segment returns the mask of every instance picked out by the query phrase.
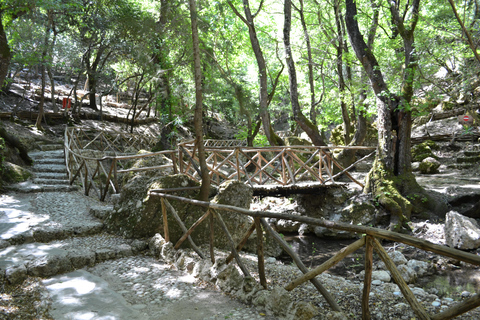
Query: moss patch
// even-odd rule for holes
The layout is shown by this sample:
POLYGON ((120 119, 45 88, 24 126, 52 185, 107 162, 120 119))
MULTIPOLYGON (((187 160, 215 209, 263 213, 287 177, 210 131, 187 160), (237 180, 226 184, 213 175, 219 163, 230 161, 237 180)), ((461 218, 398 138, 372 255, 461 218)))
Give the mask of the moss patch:
POLYGON ((432 157, 436 159, 439 158, 434 155, 432 150, 437 150, 439 147, 434 141, 428 140, 417 145, 413 146, 411 150, 412 160, 414 162, 420 162, 429 157, 432 157))
POLYGON ((31 173, 29 170, 25 169, 22 167, 12 163, 8 162, 4 162, 3 164, 2 177, 5 182, 10 183, 15 183, 22 182, 27 180, 31 177, 31 173))

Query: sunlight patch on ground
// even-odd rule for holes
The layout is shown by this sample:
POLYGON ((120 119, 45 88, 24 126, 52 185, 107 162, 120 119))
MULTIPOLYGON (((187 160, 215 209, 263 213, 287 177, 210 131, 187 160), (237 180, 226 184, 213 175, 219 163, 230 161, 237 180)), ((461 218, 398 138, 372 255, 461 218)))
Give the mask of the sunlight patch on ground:
POLYGON ((1 239, 9 239, 15 235, 20 234, 29 230, 32 226, 37 225, 49 219, 48 216, 42 216, 36 215, 30 212, 21 210, 13 209, 2 209, 0 212, 0 227, 1 239))
POLYGON ((80 279, 73 279, 63 282, 54 284, 50 286, 49 287, 50 290, 62 290, 75 291, 76 294, 86 294, 92 292, 95 288, 96 284, 83 278, 78 278, 80 279))

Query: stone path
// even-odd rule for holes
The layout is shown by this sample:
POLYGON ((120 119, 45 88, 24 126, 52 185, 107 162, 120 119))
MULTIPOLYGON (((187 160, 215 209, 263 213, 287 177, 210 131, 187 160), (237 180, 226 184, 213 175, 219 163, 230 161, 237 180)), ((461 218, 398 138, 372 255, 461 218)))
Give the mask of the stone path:
POLYGON ((191 274, 178 271, 171 266, 148 255, 147 242, 127 239, 104 233, 102 221, 96 217, 106 210, 105 204, 83 195, 73 187, 69 186, 62 160, 63 150, 47 150, 31 154, 35 160, 33 181, 13 186, 10 192, 0 196, 0 271, 8 282, 15 284, 21 283, 27 276, 36 276, 44 278, 43 283, 46 289, 44 303, 49 304, 50 316, 54 319, 142 319, 274 319, 261 315, 257 310, 232 300, 220 292, 199 288, 197 281, 191 274))

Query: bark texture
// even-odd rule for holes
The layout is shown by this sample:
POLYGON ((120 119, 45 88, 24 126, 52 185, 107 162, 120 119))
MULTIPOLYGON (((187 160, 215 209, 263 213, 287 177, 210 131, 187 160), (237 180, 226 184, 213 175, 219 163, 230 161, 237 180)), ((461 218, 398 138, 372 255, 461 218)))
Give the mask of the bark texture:
POLYGON ((410 139, 412 123, 411 119, 410 102, 413 95, 413 85, 416 62, 414 47, 414 31, 418 20, 419 0, 414 0, 411 5, 412 12, 409 25, 405 25, 403 18, 399 13, 398 3, 393 0, 390 4, 390 10, 396 33, 402 37, 405 56, 405 68, 403 74, 400 96, 390 92, 381 72, 379 64, 371 50, 365 42, 356 20, 357 10, 354 0, 346 0, 346 25, 352 46, 368 77, 372 88, 377 98, 377 112, 378 144, 376 160, 368 179, 365 190, 372 192, 378 200, 392 215, 392 228, 399 228, 409 218, 412 211, 411 194, 421 193, 422 189, 417 184, 414 177, 411 173, 410 139))
POLYGON ((289 77, 289 85, 291 102, 295 121, 296 121, 301 128, 305 131, 312 141, 314 145, 324 146, 326 145, 319 132, 318 127, 310 122, 302 113, 298 98, 296 71, 295 64, 293 59, 290 40, 291 20, 291 0, 284 0, 284 28, 283 30, 286 59, 289 77))
POLYGON ((195 86, 195 90, 196 104, 194 118, 194 123, 196 139, 196 143, 202 179, 201 191, 200 189, 199 199, 203 201, 208 201, 209 190, 210 186, 210 177, 206 161, 206 157, 204 149, 203 132, 202 107, 203 98, 202 93, 202 78, 198 31, 197 22, 197 17, 196 0, 189 0, 190 13, 192 33, 192 37, 194 58, 195 86))

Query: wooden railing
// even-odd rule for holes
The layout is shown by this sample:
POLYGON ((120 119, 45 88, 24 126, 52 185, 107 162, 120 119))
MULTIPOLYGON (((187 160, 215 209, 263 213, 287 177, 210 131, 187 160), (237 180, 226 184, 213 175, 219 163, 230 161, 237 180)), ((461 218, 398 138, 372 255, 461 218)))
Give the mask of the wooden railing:
POLYGON ((118 175, 130 172, 150 170, 159 170, 171 167, 174 171, 177 166, 174 163, 149 167, 137 168, 127 168, 127 162, 148 157, 162 156, 163 155, 175 160, 175 151, 160 151, 162 152, 135 154, 140 150, 144 148, 148 148, 151 143, 148 138, 122 133, 110 133, 102 132, 93 134, 81 129, 75 128, 67 128, 65 132, 65 158, 70 185, 78 179, 83 187, 85 195, 89 195, 91 190, 95 192, 101 201, 104 201, 108 192, 119 193, 121 187, 119 183, 118 175), (123 150, 129 151, 130 155, 126 152, 120 152, 123 150))
MULTIPOLYGON (((370 294, 373 265, 373 251, 375 250, 390 272, 394 281, 418 318, 422 320, 440 320, 451 319, 480 306, 480 297, 478 293, 435 315, 430 315, 425 308, 416 298, 382 245, 380 240, 384 239, 409 245, 424 250, 432 252, 461 261, 480 266, 480 257, 474 254, 439 245, 407 235, 380 229, 358 225, 353 225, 307 217, 280 213, 261 211, 252 211, 231 206, 179 197, 165 193, 172 190, 164 189, 160 190, 151 190, 149 195, 161 197, 164 239, 170 241, 168 220, 167 215, 172 214, 184 233, 173 248, 178 249, 185 240, 189 241, 192 247, 203 260, 207 257, 194 242, 190 236, 193 231, 206 220, 209 220, 212 226, 216 223, 225 234, 231 245, 231 253, 227 260, 227 264, 235 259, 244 276, 250 276, 250 272, 246 267, 238 253, 242 248, 255 229, 257 233, 257 242, 258 272, 260 284, 267 289, 263 248, 263 236, 258 236, 266 232, 289 254, 303 275, 290 282, 284 289, 290 291, 308 281, 312 283, 334 311, 342 312, 341 307, 316 277, 335 265, 348 255, 365 246, 365 273, 363 291, 358 293, 362 298, 361 304, 363 320, 371 319, 369 298, 370 294), (279 234, 266 222, 265 218, 274 218, 295 221, 312 225, 355 233, 360 236, 360 239, 345 247, 324 263, 310 270, 306 267, 297 255, 279 234), (235 243, 218 210, 224 210, 252 217, 252 225, 243 238, 239 243, 235 243), (175 200, 207 208, 205 214, 187 229, 174 208, 170 205, 169 200, 175 200)), ((215 260, 213 245, 215 234, 214 228, 210 227, 210 258, 213 264, 215 260)))
MULTIPOLYGON (((82 184, 85 194, 89 196, 90 190, 94 190, 103 202, 108 192, 119 193, 121 186, 118 175, 130 172, 153 170, 169 170, 174 173, 182 173, 197 181, 201 181, 201 173, 194 141, 180 143, 177 150, 169 150, 158 152, 144 152, 136 154, 139 150, 150 147, 153 139, 122 133, 111 133, 101 132, 93 134, 81 129, 67 128, 65 132, 65 155, 70 184, 78 181, 82 184), (132 162, 146 157, 163 157, 165 164, 133 168, 129 167, 132 162)), ((287 186, 296 186, 304 182, 324 184, 336 184, 335 178, 343 174, 362 187, 362 183, 354 178, 348 171, 357 164, 374 154, 373 152, 344 169, 334 158, 328 147, 302 146, 251 148, 243 146, 246 141, 216 140, 205 140, 205 148, 208 168, 212 184, 219 185, 225 181, 233 179, 254 186, 276 185, 287 186)), ((375 148, 361 147, 334 147, 361 150, 369 150, 375 148)))
MULTIPOLYGON (((335 159, 330 151, 333 147, 303 146, 273 147, 264 147, 260 148, 235 146, 230 148, 214 147, 206 147, 205 149, 211 181, 214 185, 219 185, 225 181, 233 179, 244 182, 252 186, 257 185, 276 184, 284 186, 289 185, 296 185, 302 181, 315 182, 322 184, 335 183, 335 178, 343 174, 363 188, 362 183, 357 180, 347 171, 360 162, 373 155, 375 151, 346 168, 342 167, 335 159)), ((198 181, 201 177, 195 145, 191 142, 178 144, 179 159, 186 158, 190 161, 179 161, 179 172, 185 174, 198 181)), ((371 150, 376 148, 368 147, 340 147, 334 149, 371 150)))

